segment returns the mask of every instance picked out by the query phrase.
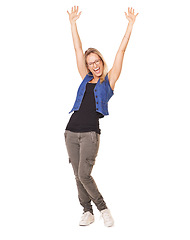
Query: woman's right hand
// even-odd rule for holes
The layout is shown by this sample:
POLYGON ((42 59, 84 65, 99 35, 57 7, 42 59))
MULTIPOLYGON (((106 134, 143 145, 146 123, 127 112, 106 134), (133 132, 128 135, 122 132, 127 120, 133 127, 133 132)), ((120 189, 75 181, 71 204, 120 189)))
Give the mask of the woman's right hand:
POLYGON ((69 19, 71 24, 76 22, 76 20, 80 17, 81 13, 81 12, 78 13, 79 6, 78 8, 78 6, 76 7, 77 6, 72 7, 71 12, 70 14, 68 10, 67 12, 69 15, 69 19))

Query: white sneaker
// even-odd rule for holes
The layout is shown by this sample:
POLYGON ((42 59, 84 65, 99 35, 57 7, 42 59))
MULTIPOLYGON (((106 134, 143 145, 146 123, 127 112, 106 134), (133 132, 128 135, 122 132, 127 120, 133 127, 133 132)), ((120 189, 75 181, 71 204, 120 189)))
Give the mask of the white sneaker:
POLYGON ((114 225, 114 221, 112 217, 109 209, 106 209, 101 211, 101 215, 104 220, 104 225, 107 227, 112 227, 114 225))
POLYGON ((88 211, 84 213, 81 218, 79 225, 82 226, 87 226, 94 222, 94 215, 92 214, 88 211))

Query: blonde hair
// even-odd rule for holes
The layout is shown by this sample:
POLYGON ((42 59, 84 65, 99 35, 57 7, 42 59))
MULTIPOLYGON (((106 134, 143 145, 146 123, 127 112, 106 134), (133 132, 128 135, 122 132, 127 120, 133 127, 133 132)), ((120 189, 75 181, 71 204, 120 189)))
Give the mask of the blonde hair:
MULTIPOLYGON (((102 83, 105 79, 106 74, 107 76, 108 69, 107 65, 102 55, 97 49, 93 48, 88 48, 85 52, 84 56, 85 58, 85 64, 88 71, 89 69, 88 70, 87 56, 90 55, 92 53, 94 53, 98 55, 102 61, 103 63, 103 67, 104 67, 102 75, 100 77, 100 83, 102 83)), ((91 75, 92 73, 90 72, 87 74, 91 75)))

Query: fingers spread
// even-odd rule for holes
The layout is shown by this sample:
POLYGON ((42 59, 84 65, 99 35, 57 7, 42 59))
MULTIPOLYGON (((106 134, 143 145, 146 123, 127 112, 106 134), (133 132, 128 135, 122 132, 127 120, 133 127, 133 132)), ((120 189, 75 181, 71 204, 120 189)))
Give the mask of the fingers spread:
POLYGON ((128 7, 128 14, 133 14, 134 15, 137 16, 138 14, 138 13, 135 15, 134 13, 134 9, 131 7, 132 8, 128 7))

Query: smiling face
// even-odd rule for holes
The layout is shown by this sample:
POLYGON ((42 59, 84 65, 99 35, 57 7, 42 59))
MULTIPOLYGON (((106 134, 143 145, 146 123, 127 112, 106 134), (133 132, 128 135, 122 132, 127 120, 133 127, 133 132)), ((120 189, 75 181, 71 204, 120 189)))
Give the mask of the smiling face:
POLYGON ((100 77, 103 73, 104 68, 103 63, 100 57, 95 53, 90 53, 86 58, 87 65, 89 70, 93 75, 93 76, 100 77))

